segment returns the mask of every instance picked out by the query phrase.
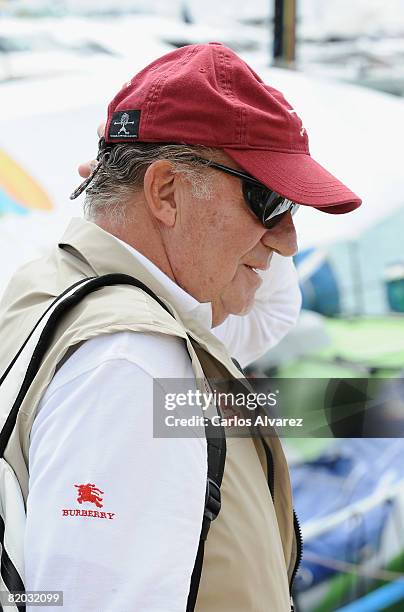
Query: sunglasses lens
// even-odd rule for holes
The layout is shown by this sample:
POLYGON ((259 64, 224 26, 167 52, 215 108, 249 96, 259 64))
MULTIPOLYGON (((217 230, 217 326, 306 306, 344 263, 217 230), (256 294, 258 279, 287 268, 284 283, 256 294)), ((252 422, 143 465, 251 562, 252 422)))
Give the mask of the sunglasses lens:
POLYGON ((248 181, 243 181, 243 192, 246 202, 252 211, 266 228, 270 229, 276 225, 284 216, 289 210, 293 216, 300 206, 287 199, 277 193, 272 191, 263 185, 262 186, 248 181))
POLYGON ((243 194, 247 204, 252 211, 258 218, 261 222, 262 221, 265 208, 268 197, 271 192, 263 185, 261 186, 251 182, 243 181, 243 194))

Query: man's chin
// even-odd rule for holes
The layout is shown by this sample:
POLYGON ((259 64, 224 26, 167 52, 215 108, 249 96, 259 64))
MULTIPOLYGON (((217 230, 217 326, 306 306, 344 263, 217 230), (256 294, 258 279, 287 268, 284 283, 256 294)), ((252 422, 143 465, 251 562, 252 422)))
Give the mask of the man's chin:
POLYGON ((252 309, 253 308, 254 300, 252 299, 249 303, 230 313, 239 316, 243 316, 248 314, 252 309))
POLYGON ((255 291, 247 297, 245 295, 242 300, 238 295, 238 299, 228 300, 223 300, 223 304, 226 311, 230 314, 239 316, 243 316, 249 313, 252 309, 254 304, 255 296, 256 291, 255 291))
POLYGON ((212 327, 216 327, 222 323, 227 319, 229 315, 241 316, 245 316, 250 312, 252 308, 254 303, 254 299, 250 299, 247 303, 238 303, 237 305, 233 302, 229 304, 223 301, 219 302, 212 303, 212 327))
POLYGON ((212 307, 214 326, 218 325, 226 319, 229 315, 244 316, 248 314, 253 308, 256 292, 262 281, 256 284, 256 286, 246 285, 244 275, 238 277, 236 283, 234 279, 222 292, 219 297, 211 301, 212 307))

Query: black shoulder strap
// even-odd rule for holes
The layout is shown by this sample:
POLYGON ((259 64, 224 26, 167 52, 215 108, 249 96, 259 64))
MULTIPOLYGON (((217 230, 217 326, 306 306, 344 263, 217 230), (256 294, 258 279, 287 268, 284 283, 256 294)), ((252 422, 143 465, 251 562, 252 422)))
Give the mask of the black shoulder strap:
MULTIPOLYGON (((0 379, 0 385, 2 384, 39 325, 44 322, 47 315, 51 312, 41 332, 31 358, 21 387, 0 434, 0 458, 3 455, 15 425, 20 407, 40 367, 42 361, 51 344, 54 332, 61 317, 76 305, 89 294, 105 286, 111 286, 125 284, 137 287, 144 291, 172 316, 173 316, 166 304, 143 283, 137 279, 125 274, 109 274, 99 277, 86 278, 69 287, 53 301, 40 318, 0 379)), ((207 482, 204 513, 199 545, 192 575, 191 584, 187 607, 187 612, 192 612, 195 606, 201 575, 205 541, 208 533, 211 521, 216 518, 220 510, 220 488, 223 476, 226 452, 226 442, 224 430, 221 426, 213 426, 210 421, 206 418, 205 431, 207 443, 207 457, 208 461, 207 482)))
POLYGON ((207 442, 208 474, 205 501, 205 507, 198 549, 194 567, 191 578, 190 590, 188 598, 186 612, 193 612, 195 608, 202 570, 205 543, 211 523, 219 514, 221 506, 221 494, 220 489, 222 482, 225 464, 226 452, 226 441, 224 429, 213 426, 210 420, 206 418, 205 427, 205 433, 207 442))
POLYGON ((50 346, 54 331, 61 317, 76 305, 89 294, 105 286, 111 286, 119 284, 127 284, 135 286, 143 290, 153 298, 170 314, 172 314, 162 300, 140 281, 126 274, 110 274, 99 277, 87 278, 80 282, 73 285, 67 289, 50 305, 37 323, 8 367, 0 380, 1 385, 35 331, 51 309, 53 309, 41 333, 33 353, 21 387, 11 410, 0 434, 0 457, 2 457, 15 425, 20 406, 30 386, 40 367, 42 360, 50 346))

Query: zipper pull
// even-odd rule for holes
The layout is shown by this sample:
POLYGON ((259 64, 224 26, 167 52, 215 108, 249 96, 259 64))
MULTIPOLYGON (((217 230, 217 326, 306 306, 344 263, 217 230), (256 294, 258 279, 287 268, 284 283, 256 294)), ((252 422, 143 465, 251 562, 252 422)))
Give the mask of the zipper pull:
POLYGON ((293 599, 291 595, 290 598, 290 606, 291 606, 290 610, 291 612, 295 612, 295 609, 293 599))

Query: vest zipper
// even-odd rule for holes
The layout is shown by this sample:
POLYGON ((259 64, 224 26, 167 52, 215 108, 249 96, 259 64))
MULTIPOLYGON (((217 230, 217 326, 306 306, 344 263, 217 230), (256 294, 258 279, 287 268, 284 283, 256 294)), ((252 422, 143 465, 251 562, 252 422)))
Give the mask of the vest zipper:
POLYGON ((293 599, 291 595, 290 599, 290 603, 291 609, 290 607, 290 612, 295 612, 295 609, 293 599))
POLYGON ((292 597, 292 593, 293 583, 301 562, 303 553, 303 543, 301 529, 295 510, 293 508, 293 515, 294 529, 296 537, 296 545, 297 547, 295 564, 290 581, 291 608, 292 612, 294 609, 292 597))

